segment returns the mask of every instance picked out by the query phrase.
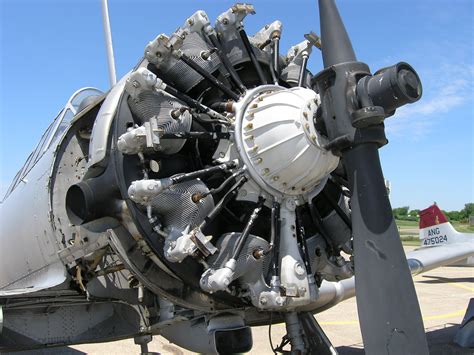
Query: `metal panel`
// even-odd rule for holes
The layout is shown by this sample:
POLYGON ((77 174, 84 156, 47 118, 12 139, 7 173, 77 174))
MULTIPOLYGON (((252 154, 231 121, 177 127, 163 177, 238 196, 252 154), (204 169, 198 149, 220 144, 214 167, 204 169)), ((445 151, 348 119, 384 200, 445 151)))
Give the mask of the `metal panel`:
POLYGON ((49 212, 49 195, 48 191, 49 173, 53 158, 53 153, 51 148, 43 156, 13 191, 9 197, 0 205, 2 220, 0 224, 0 258, 1 264, 0 271, 0 290, 13 294, 17 293, 31 292, 57 285, 66 280, 66 272, 57 254, 59 248, 51 226, 49 212))
POLYGON ((28 349, 39 347, 46 347, 56 345, 65 345, 90 342, 117 340, 123 338, 132 336, 140 332, 140 317, 137 311, 132 307, 122 303, 90 303, 48 308, 4 310, 4 326, 3 331, 0 335, 0 351, 28 349))
POLYGON ((88 170, 102 163, 106 156, 107 146, 111 125, 127 79, 128 79, 129 73, 127 73, 110 91, 100 109, 93 127, 89 151, 88 170))

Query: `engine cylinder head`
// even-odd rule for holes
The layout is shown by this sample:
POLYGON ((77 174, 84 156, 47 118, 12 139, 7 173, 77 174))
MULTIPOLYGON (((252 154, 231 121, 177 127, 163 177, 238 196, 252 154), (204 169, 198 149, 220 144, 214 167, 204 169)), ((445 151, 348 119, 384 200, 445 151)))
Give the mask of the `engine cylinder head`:
MULTIPOLYGON (((129 98, 129 105, 133 113, 143 122, 147 122, 152 118, 156 118, 158 127, 164 134, 169 133, 185 133, 190 131, 192 122, 191 114, 185 110, 180 110, 183 106, 177 99, 163 92, 154 92, 146 90, 138 94, 136 99, 129 98), (174 114, 178 111, 178 115, 174 114)), ((171 140, 161 140, 159 150, 164 153, 169 154, 178 153, 186 142, 186 139, 175 139, 171 140)), ((132 152, 143 150, 144 147, 130 147, 132 152)), ((132 140, 136 144, 140 145, 140 141, 132 140)), ((123 138, 128 134, 126 133, 123 138)))
POLYGON ((193 201, 193 196, 197 194, 203 195, 208 193, 209 191, 206 185, 198 179, 189 181, 185 181, 171 186, 150 201, 154 212, 160 214, 164 227, 173 228, 180 230, 184 230, 188 225, 192 228, 202 222, 214 206, 213 198, 209 195, 204 198, 200 199, 196 202, 193 201))

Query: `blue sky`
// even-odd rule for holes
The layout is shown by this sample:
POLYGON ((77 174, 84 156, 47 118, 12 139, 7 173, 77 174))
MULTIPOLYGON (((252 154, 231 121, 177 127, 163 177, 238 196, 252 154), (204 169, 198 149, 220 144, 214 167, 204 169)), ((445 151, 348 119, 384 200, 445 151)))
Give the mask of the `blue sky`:
MULTIPOLYGON (((339 0, 338 4, 359 60, 367 62, 373 70, 405 60, 416 68, 423 82, 424 96, 418 103, 404 107, 386 122, 389 144, 380 150, 386 178, 392 183, 391 205, 423 208, 435 201, 445 210, 461 209, 465 203, 474 201, 474 124, 474 37, 473 0, 339 0)), ((99 0, 68 1, 0 0, 0 191, 2 195, 49 123, 74 91, 82 86, 93 86, 103 90, 108 90, 108 83, 99 0)), ((109 0, 118 78, 123 75, 141 58, 145 44, 159 33, 171 34, 194 11, 203 8, 213 19, 235 2, 231 1, 135 1, 109 0)), ((276 19, 283 21, 282 52, 303 39, 303 34, 311 30, 319 33, 319 21, 316 1, 259 1, 253 1, 257 14, 244 21, 249 35, 276 19)), ((315 73, 321 69, 320 53, 314 51, 308 67, 315 73)))

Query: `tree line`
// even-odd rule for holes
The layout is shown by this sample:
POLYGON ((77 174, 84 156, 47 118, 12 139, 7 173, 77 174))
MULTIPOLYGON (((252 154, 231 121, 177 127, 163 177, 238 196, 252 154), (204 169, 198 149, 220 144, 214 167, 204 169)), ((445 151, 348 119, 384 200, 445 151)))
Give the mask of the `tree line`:
MULTIPOLYGON (((442 210, 442 211, 448 219, 450 221, 455 221, 463 223, 467 223, 470 216, 474 215, 474 203, 466 203, 463 209, 459 211, 448 211, 442 210)), ((399 220, 418 221, 419 219, 419 214, 420 210, 418 209, 410 210, 408 205, 403 207, 395 208, 392 210, 395 218, 399 220)))

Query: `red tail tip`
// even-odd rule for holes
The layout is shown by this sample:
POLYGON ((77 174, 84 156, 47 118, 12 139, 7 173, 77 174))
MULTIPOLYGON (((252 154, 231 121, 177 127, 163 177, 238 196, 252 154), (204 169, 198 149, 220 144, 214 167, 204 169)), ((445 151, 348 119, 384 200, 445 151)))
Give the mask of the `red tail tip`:
POLYGON ((421 229, 433 226, 439 224, 443 223, 448 222, 447 218, 446 217, 439 208, 439 207, 435 204, 431 206, 421 211, 420 210, 420 215, 419 228, 421 229))

